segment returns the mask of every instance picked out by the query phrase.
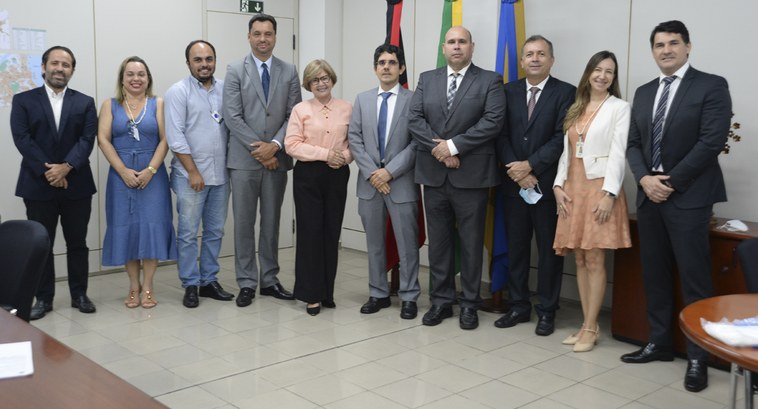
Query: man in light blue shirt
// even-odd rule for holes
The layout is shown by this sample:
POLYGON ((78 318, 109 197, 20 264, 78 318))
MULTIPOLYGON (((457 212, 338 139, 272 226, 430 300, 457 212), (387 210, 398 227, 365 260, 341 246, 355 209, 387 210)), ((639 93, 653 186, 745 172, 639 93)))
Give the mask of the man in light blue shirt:
POLYGON ((218 260, 227 212, 230 190, 226 165, 228 134, 222 115, 223 82, 214 78, 216 59, 215 49, 212 44, 202 40, 190 42, 185 51, 186 61, 191 75, 170 87, 165 96, 166 137, 170 148, 173 153, 171 179, 171 187, 177 198, 177 212, 179 216, 177 236, 178 242, 178 273, 185 291, 183 306, 193 309, 199 305, 199 296, 228 301, 233 300, 233 295, 225 291, 217 281, 219 266, 218 260), (197 234, 201 220, 203 224, 202 246, 198 265, 197 234))

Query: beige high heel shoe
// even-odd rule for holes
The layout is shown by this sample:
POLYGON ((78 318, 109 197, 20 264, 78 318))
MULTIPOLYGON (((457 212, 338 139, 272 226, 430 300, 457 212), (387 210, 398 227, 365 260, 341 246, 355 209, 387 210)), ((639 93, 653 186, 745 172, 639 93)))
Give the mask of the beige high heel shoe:
POLYGON ((582 331, 586 331, 594 334, 594 338, 592 342, 576 342, 573 348, 573 352, 588 352, 592 350, 597 344, 600 334, 599 324, 597 325, 595 330, 587 328, 583 328, 582 331))
POLYGON ((565 338, 561 343, 564 345, 575 345, 578 340, 581 333, 584 328, 584 324, 582 324, 582 326, 579 331, 565 338))

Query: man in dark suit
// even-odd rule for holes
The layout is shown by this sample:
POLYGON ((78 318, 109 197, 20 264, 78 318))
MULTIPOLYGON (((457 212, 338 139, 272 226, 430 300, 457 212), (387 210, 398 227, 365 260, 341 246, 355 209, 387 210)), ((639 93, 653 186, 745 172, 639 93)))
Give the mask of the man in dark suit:
POLYGON ((508 285, 511 310, 495 322, 495 327, 508 328, 530 320, 532 308, 528 283, 530 268, 532 237, 534 231, 538 252, 538 274, 537 295, 538 303, 535 308, 539 319, 535 331, 537 335, 546 336, 553 333, 555 316, 559 300, 563 267, 563 258, 556 255, 552 247, 557 223, 556 203, 552 188, 556 176, 558 161, 563 149, 563 124, 565 115, 575 96, 575 87, 549 75, 554 61, 553 44, 541 35, 534 35, 527 39, 522 49, 521 64, 527 78, 505 84, 505 92, 507 101, 506 122, 500 142, 499 151, 501 163, 505 165, 507 174, 504 183, 506 233, 509 246, 509 278, 508 285), (535 203, 529 203, 519 194, 534 193, 531 189, 541 192, 543 196, 535 203))
POLYGON ((471 34, 466 28, 456 26, 447 31, 442 49, 448 66, 422 73, 411 101, 408 123, 408 129, 418 144, 415 168, 415 183, 423 184, 429 243, 429 257, 431 280, 431 308, 423 317, 422 324, 432 326, 452 316, 452 304, 456 301, 455 278, 455 243, 456 225, 461 244, 461 285, 463 294, 459 300, 461 308, 459 322, 461 329, 475 329, 478 325, 477 309, 481 303, 480 288, 484 231, 489 188, 500 184, 500 178, 497 171, 496 140, 502 128, 505 109, 505 98, 502 88, 502 79, 498 74, 480 68, 471 63, 474 47, 471 34))
MULTIPOLYGON (((622 356, 621 361, 628 363, 644 363, 658 360, 673 361, 672 321, 679 311, 673 311, 672 265, 677 264, 685 305, 713 295, 709 241, 709 221, 714 203, 726 201, 725 183, 717 158, 727 141, 731 115, 731 100, 726 79, 696 70, 687 62, 691 47, 688 30, 681 21, 667 21, 655 27, 650 37, 653 56, 661 72, 659 77, 637 89, 634 97, 627 152, 628 162, 638 185, 637 212, 642 270, 650 329, 649 343, 640 350, 622 356)), ((684 385, 688 391, 697 392, 707 387, 707 353, 689 340, 687 346, 688 364, 684 385)))
MULTIPOLYGON (((44 224, 53 244, 59 217, 67 248, 67 274, 72 306, 84 313, 93 313, 97 308, 87 296, 89 251, 86 241, 87 229, 91 211, 91 200, 96 190, 89 162, 97 131, 97 114, 93 98, 66 87, 75 70, 76 61, 71 49, 57 45, 44 52, 42 59, 44 86, 14 95, 10 123, 15 145, 23 157, 15 194, 24 199, 28 219, 44 224)), ((30 320, 39 319, 52 310, 55 287, 54 261, 51 248, 36 295, 36 302, 31 311, 30 320)))
POLYGON ((301 101, 300 84, 295 66, 272 56, 276 43, 276 20, 271 15, 257 14, 250 19, 248 26, 248 39, 252 52, 239 61, 228 66, 224 83, 223 110, 225 122, 230 131, 227 158, 227 166, 230 171, 233 213, 234 217, 235 267, 237 281, 240 291, 235 303, 241 308, 250 305, 259 286, 261 295, 272 296, 279 299, 294 300, 293 295, 282 286, 277 277, 279 271, 278 254, 280 215, 287 181, 287 171, 292 169, 292 158, 285 153, 283 142, 288 119, 293 107, 301 101), (256 262, 255 225, 259 204, 260 208, 260 226, 258 252, 260 271, 256 262))
POLYGON ((400 261, 400 282, 398 294, 401 301, 401 319, 412 319, 417 317, 417 300, 420 294, 420 287, 418 279, 419 260, 418 243, 418 205, 419 189, 413 179, 416 151, 412 138, 408 131, 408 111, 412 93, 399 85, 400 76, 405 70, 405 61, 398 47, 387 43, 376 48, 374 55, 374 69, 380 83, 378 87, 359 94, 354 104, 348 134, 351 153, 359 169, 356 191, 359 198, 358 210, 365 229, 369 263, 369 299, 359 310, 364 314, 371 314, 390 306, 390 290, 387 278, 385 238, 388 214, 392 223, 400 261))

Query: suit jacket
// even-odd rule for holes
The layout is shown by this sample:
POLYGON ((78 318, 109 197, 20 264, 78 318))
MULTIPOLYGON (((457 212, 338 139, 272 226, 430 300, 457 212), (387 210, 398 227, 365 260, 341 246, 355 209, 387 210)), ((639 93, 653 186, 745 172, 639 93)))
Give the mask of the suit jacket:
MULTIPOLYGON (((604 178, 602 190, 618 195, 623 182, 626 166, 625 155, 628 137, 631 109, 629 103, 611 95, 598 112, 587 130, 583 143, 583 162, 587 179, 604 178)), ((558 163, 557 175, 553 185, 563 186, 566 179, 570 160, 569 155, 574 155, 573 145, 569 150, 568 132, 564 136, 563 152, 558 163)))
MULTIPOLYGON (((416 156, 415 143, 408 131, 408 110, 413 93, 401 87, 397 96, 391 123, 388 128, 387 132, 385 152, 385 168, 392 176, 389 195, 392 201, 396 203, 415 202, 418 198, 418 188, 413 179, 413 170, 416 156)), ((374 197, 378 192, 368 181, 372 173, 381 167, 378 142, 377 117, 377 101, 378 89, 376 88, 357 95, 353 109, 348 134, 350 150, 359 170, 356 193, 359 198, 368 200, 374 197)))
MULTIPOLYGON (((554 195, 551 188, 556 176, 558 160, 562 152, 563 124, 567 110, 574 101, 576 88, 551 76, 546 83, 536 104, 532 116, 528 120, 526 79, 510 82, 504 85, 507 103, 506 110, 506 124, 501 135, 499 150, 500 161, 504 165, 510 162, 528 160, 539 183, 544 199, 554 200, 554 195)), ((506 177, 503 186, 505 195, 517 196, 520 188, 517 183, 506 177)))
POLYGON ((447 107, 447 91, 448 85, 447 66, 422 73, 411 101, 408 123, 409 131, 417 143, 417 151, 415 169, 415 183, 436 187, 443 185, 446 179, 456 188, 484 188, 500 185, 500 176, 497 170, 496 139, 502 129, 506 105, 502 87, 502 77, 494 72, 484 70, 471 63, 456 92, 449 113, 447 107), (460 165, 459 169, 450 169, 433 157, 431 150, 437 145, 432 139, 452 139, 459 152, 460 165))
POLYGON ((96 191, 89 160, 97 133, 97 114, 93 98, 69 88, 65 91, 59 126, 57 131, 54 116, 45 86, 14 95, 10 121, 14 143, 22 156, 22 160, 15 195, 30 200, 51 200, 55 197, 76 200, 90 198, 96 191), (45 163, 62 163, 67 161, 73 168, 66 177, 68 184, 68 189, 51 187, 44 175, 47 170, 45 163))
POLYGON ((296 67, 275 57, 271 57, 269 95, 268 102, 264 95, 259 72, 250 53, 245 58, 228 66, 224 84, 223 107, 224 120, 230 131, 227 158, 227 166, 233 169, 254 170, 263 169, 263 165, 250 155, 251 149, 250 144, 257 141, 270 142, 276 140, 282 148, 276 155, 279 162, 278 171, 286 171, 292 168, 292 158, 286 154, 284 147, 284 138, 288 119, 293 107, 302 100, 296 67))
MULTIPOLYGON (((717 159, 727 140, 732 112, 730 96, 726 80, 721 77, 699 71, 690 66, 682 78, 672 102, 664 124, 661 156, 664 173, 670 176, 669 182, 675 190, 668 199, 682 209, 703 207, 727 200, 724 179, 717 159)), ((639 183, 641 178, 652 173, 652 144, 653 106, 659 82, 659 78, 639 87, 635 94, 632 111, 627 154, 629 164, 638 185, 637 206, 641 206, 647 198, 639 183)))

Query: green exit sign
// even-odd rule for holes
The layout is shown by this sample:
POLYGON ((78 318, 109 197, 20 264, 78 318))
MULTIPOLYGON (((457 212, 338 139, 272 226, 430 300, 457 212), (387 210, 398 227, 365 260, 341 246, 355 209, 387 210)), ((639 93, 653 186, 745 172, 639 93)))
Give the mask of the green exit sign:
POLYGON ((240 0, 240 12, 259 13, 263 13, 264 10, 263 1, 240 0))

